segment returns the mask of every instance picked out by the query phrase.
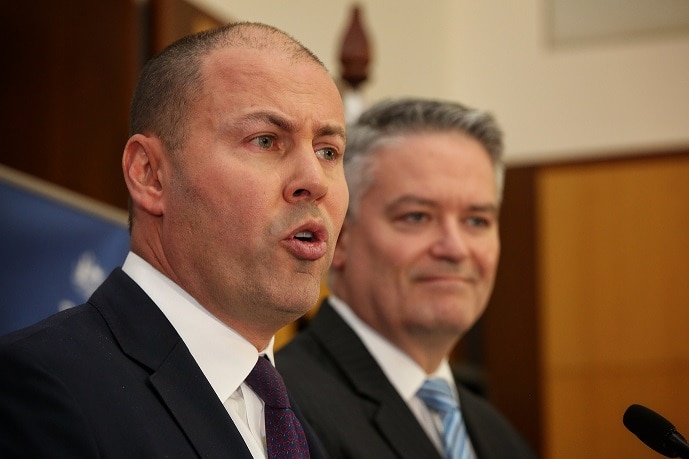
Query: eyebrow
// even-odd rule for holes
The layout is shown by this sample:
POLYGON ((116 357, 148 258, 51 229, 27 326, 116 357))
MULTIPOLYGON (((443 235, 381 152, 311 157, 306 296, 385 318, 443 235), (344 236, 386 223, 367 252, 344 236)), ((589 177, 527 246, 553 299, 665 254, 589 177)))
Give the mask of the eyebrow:
POLYGON ((346 136, 344 127, 330 124, 326 124, 318 128, 315 132, 317 136, 335 136, 340 138, 343 142, 346 140, 346 136))
MULTIPOLYGON (((259 111, 257 112, 250 113, 241 119, 239 123, 245 123, 255 121, 266 122, 288 132, 295 132, 297 129, 296 124, 275 112, 267 111, 259 111)), ((335 136, 340 137, 344 142, 346 138, 344 127, 334 124, 325 124, 318 126, 314 133, 317 136, 335 136)))
MULTIPOLYGON (((392 210, 399 206, 408 205, 421 205, 431 207, 439 207, 439 205, 436 201, 413 195, 403 195, 386 206, 387 210, 392 210)), ((497 204, 488 203, 486 204, 474 204, 469 206, 468 209, 473 212, 484 212, 496 215, 500 214, 497 204)))
POLYGON ((294 124, 285 118, 275 113, 266 111, 260 111, 258 112, 249 113, 240 120, 241 123, 247 123, 259 121, 262 122, 266 122, 286 131, 293 132, 296 128, 294 124))

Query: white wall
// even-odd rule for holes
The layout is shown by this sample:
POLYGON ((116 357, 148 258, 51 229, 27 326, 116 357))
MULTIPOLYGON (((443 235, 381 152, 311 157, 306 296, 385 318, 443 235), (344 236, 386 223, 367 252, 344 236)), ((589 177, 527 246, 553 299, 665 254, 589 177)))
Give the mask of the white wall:
MULTIPOLYGON (((512 164, 554 159, 689 148, 689 32, 584 43, 566 46, 553 46, 548 36, 548 0, 432 0, 361 0, 364 22, 372 40, 374 56, 371 79, 363 89, 367 102, 406 95, 453 99, 493 112, 506 131, 507 158, 512 164)), ((341 0, 189 0, 224 20, 253 20, 272 24, 290 33, 321 57, 334 74, 339 74, 339 47, 353 2, 341 0)))

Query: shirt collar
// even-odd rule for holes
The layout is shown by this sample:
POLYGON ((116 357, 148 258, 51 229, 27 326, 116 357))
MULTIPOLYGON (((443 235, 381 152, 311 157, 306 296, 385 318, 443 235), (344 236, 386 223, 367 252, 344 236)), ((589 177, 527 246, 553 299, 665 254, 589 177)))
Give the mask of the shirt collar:
POLYGON ((427 378, 440 378, 446 380, 456 393, 455 384, 447 357, 443 360, 435 372, 429 375, 409 356, 390 342, 378 332, 358 317, 346 303, 334 295, 329 295, 329 301, 335 310, 357 334, 389 380, 405 401, 409 402, 415 395, 427 378))
MULTIPOLYGON (((233 329, 222 322, 208 311, 183 289, 136 254, 129 252, 122 268, 146 293, 160 309, 170 322, 180 336, 221 401, 225 402, 244 380, 256 363, 259 353, 254 346, 233 329)), ((265 350, 260 352, 274 362, 273 350, 274 336, 265 350)))

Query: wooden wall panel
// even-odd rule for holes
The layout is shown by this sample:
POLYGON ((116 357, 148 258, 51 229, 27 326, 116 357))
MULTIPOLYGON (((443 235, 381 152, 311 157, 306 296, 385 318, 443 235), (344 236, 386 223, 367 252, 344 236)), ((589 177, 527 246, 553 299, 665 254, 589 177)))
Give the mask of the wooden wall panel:
POLYGON ((0 160, 3 164, 121 208, 127 207, 127 193, 122 177, 120 162, 122 150, 128 136, 128 108, 139 64, 139 43, 141 39, 138 18, 139 11, 135 2, 116 0, 69 0, 58 2, 44 0, 3 2, 1 35, 6 66, 2 73, 0 105, 0 136, 3 141, 0 160))
POLYGON ((538 236, 535 231, 536 213, 535 176, 537 169, 532 166, 507 169, 505 188, 500 218, 501 256, 494 291, 485 314, 477 325, 482 339, 482 364, 487 380, 489 398, 525 438, 536 452, 540 452, 542 424, 540 411, 541 401, 539 333, 536 260, 536 244, 538 236))
POLYGON ((150 55, 157 53, 176 40, 184 36, 219 26, 224 23, 184 0, 150 0, 149 6, 150 44, 150 55))
POLYGON ((621 417, 631 403, 643 404, 665 415, 686 433, 689 429, 689 352, 689 336, 686 332, 689 314, 689 154, 540 168, 536 181, 538 226, 540 240, 538 265, 543 398, 544 456, 552 459, 626 457, 658 457, 622 426, 621 417))
POLYGON ((1 26, 0 33, 6 65, 0 77, 0 137, 3 143, 0 152, 0 163, 117 207, 126 209, 128 197, 121 170, 121 155, 128 137, 129 107, 139 70, 149 57, 180 36, 220 24, 218 21, 182 0, 152 0, 145 2, 130 0, 68 0, 57 2, 50 0, 8 1, 0 11, 1 26))

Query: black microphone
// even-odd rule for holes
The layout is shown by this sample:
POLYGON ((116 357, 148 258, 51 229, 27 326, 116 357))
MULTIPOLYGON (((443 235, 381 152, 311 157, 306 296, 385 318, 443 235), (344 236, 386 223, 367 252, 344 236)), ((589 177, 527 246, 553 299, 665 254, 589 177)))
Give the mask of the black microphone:
POLYGON ((624 412, 623 421, 625 427, 633 433, 645 444, 655 451, 667 457, 674 458, 678 457, 684 459, 689 459, 689 445, 683 436, 677 432, 674 426, 666 419, 657 413, 650 409, 634 403, 624 412))

